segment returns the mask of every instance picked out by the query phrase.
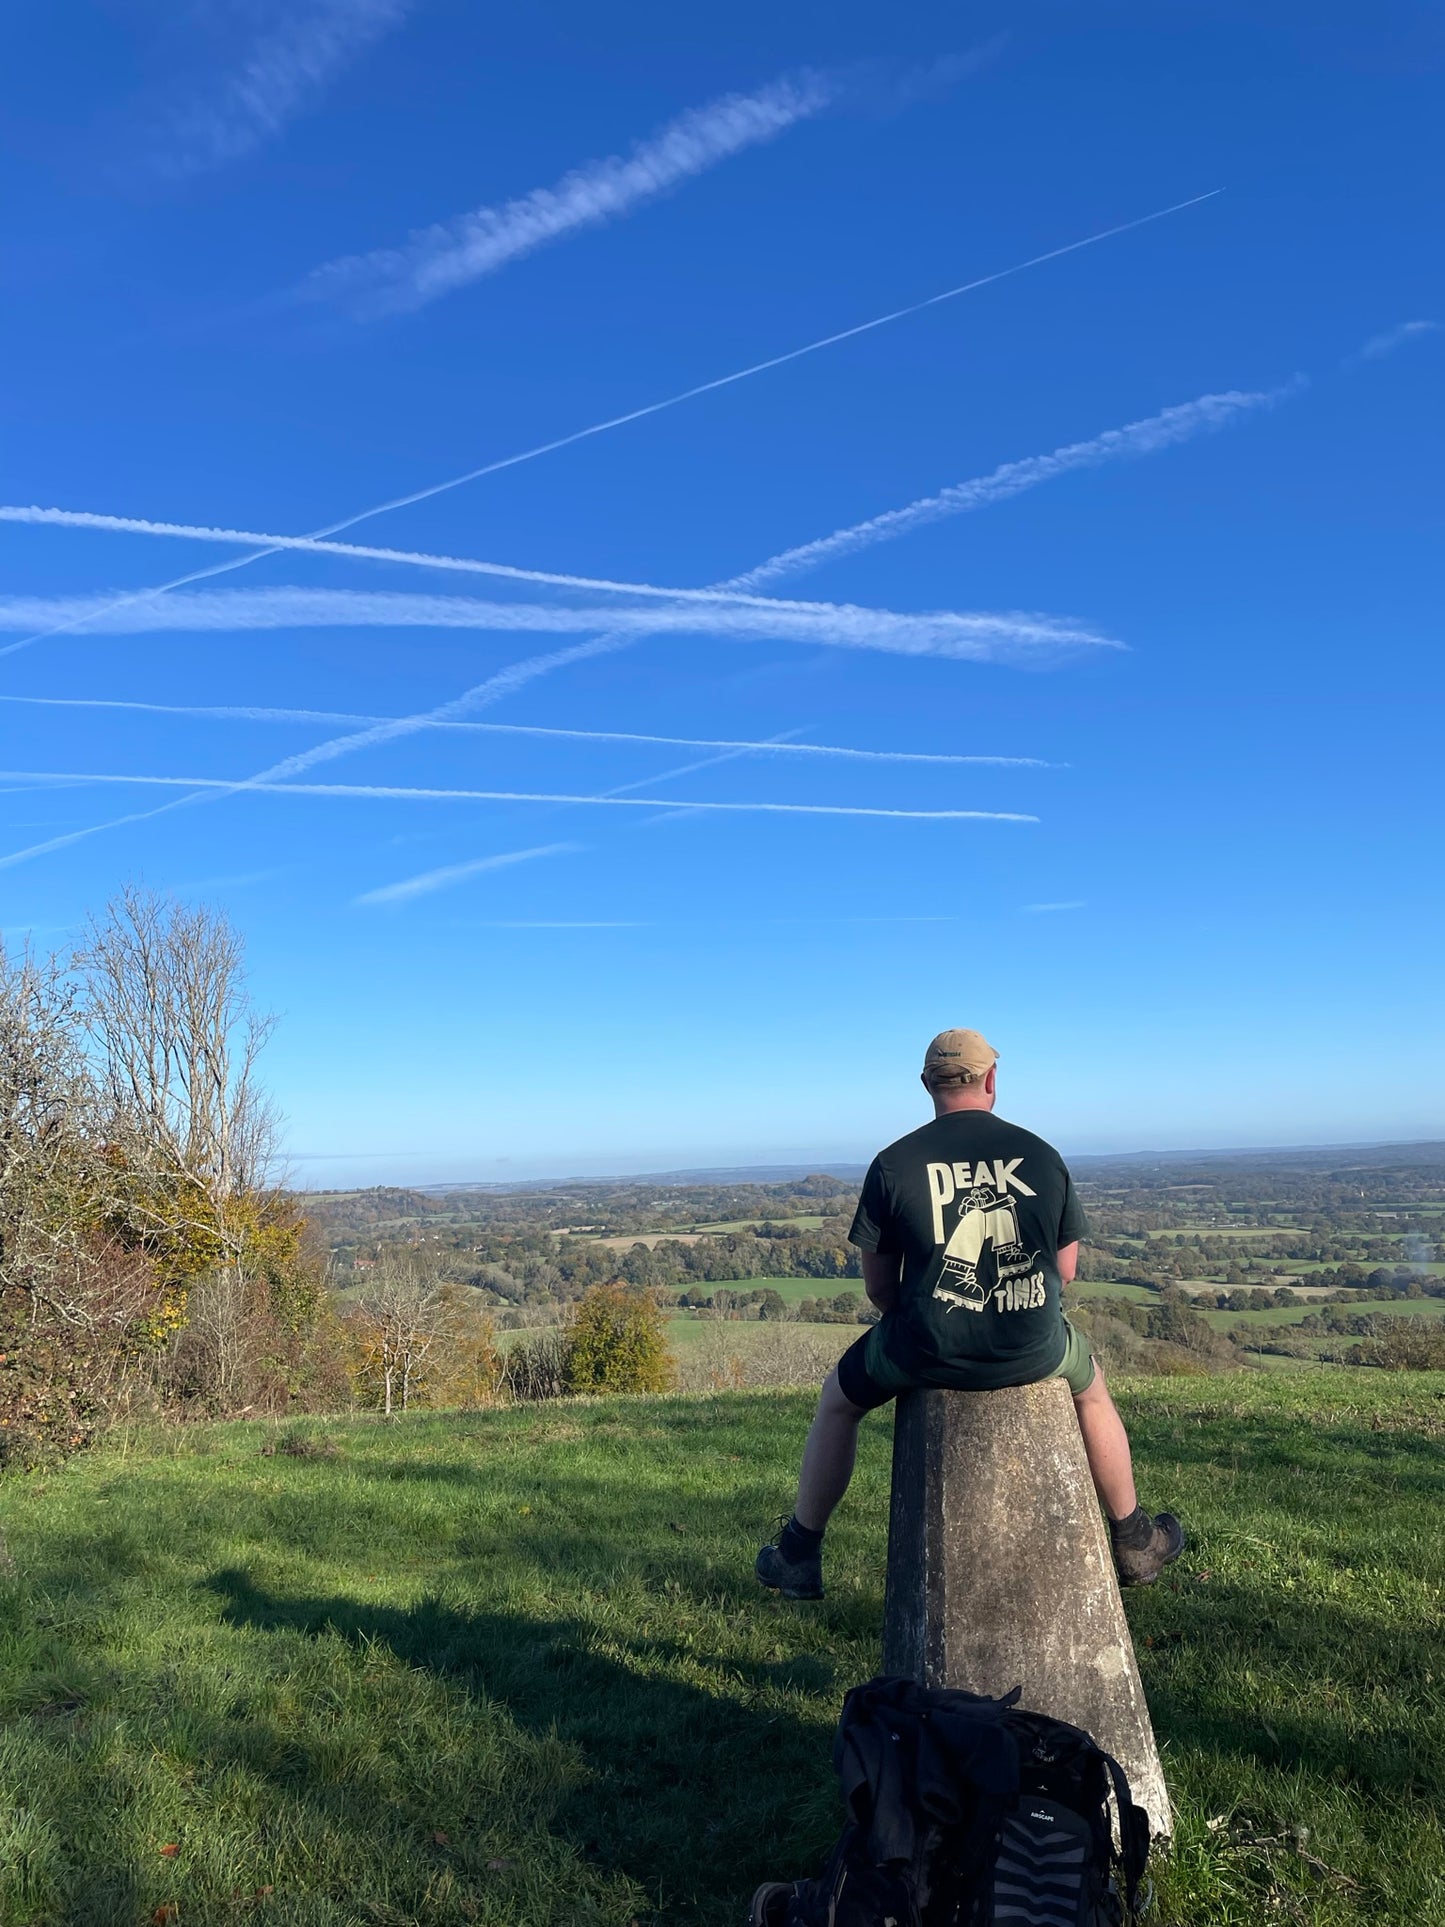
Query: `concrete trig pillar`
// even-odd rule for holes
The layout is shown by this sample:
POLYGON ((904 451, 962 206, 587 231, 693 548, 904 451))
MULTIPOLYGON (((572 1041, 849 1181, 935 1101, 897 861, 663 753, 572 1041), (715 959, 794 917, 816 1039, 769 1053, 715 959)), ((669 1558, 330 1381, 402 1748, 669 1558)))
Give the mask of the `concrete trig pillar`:
POLYGON ((1120 1762, 1157 1838, 1171 1833, 1172 1819, 1164 1777, 1118 1588, 1108 1540, 1067 1386, 1058 1379, 990 1392, 926 1390, 903 1394, 897 1399, 883 1654, 884 1673, 995 1696, 1021 1686, 1021 1705, 1083 1727, 1120 1762))

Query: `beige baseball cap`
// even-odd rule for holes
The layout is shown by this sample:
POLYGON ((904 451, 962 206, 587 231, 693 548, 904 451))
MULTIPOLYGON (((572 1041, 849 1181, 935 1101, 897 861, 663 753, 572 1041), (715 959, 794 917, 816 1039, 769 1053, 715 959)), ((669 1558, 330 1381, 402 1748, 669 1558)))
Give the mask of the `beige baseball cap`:
POLYGON ((997 1061, 998 1053, 978 1031, 965 1028, 944 1030, 932 1040, 926 1051, 923 1069, 924 1079, 947 1078, 965 1082, 985 1076, 997 1061))

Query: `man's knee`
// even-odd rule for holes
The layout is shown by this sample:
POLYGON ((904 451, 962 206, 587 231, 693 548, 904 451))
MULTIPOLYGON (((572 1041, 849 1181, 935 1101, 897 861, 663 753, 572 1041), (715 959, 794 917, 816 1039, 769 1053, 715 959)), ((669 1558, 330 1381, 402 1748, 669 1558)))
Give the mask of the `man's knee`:
POLYGON ((1112 1406, 1112 1400, 1102 1368, 1094 1358, 1092 1379, 1083 1390, 1073 1394, 1076 1408, 1086 1410, 1092 1407, 1112 1406))
POLYGON ((841 1388, 836 1365, 828 1373, 823 1383, 817 1415, 856 1424, 866 1415, 866 1409, 855 1404, 847 1398, 841 1388))

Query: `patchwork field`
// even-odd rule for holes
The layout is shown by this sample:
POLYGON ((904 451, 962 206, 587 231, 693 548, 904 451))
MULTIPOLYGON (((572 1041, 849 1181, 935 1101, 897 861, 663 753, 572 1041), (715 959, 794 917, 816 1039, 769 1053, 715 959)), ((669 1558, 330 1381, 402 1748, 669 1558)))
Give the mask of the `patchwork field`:
MULTIPOLYGON (((132 1923, 549 1927, 737 1927, 756 1880, 809 1870, 839 1824, 828 1745, 842 1690, 875 1670, 882 1600, 889 1434, 886 1416, 865 1425, 858 1480, 829 1541, 829 1598, 818 1608, 788 1607, 757 1590, 750 1571, 753 1548, 787 1504, 810 1395, 727 1393, 274 1428, 237 1423, 124 1441, 58 1471, 0 1485, 9 1554, 0 1585, 0 1927, 132 1927, 132 1923)), ((1177 1506, 1192 1534, 1186 1557, 1154 1591, 1129 1597, 1129 1613, 1179 1812, 1177 1847, 1158 1869, 1157 1927, 1429 1927, 1445 1919, 1445 1534, 1445 1377, 1337 1372, 1124 1385, 1147 1500, 1177 1506)))

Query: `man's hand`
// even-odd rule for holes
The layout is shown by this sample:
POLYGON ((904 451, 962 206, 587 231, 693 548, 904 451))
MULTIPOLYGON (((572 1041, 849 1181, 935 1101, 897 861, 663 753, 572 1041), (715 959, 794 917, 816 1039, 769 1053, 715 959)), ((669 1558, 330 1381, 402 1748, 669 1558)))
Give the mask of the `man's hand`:
POLYGON ((866 1296, 883 1314, 890 1310, 897 1298, 901 1272, 901 1257, 896 1254, 872 1253, 866 1251, 861 1254, 862 1272, 866 1296))

